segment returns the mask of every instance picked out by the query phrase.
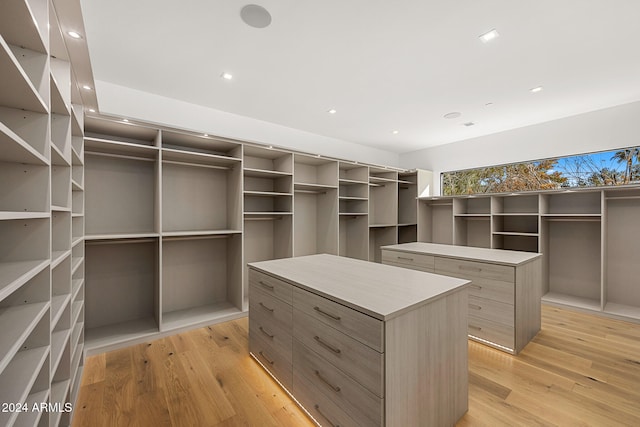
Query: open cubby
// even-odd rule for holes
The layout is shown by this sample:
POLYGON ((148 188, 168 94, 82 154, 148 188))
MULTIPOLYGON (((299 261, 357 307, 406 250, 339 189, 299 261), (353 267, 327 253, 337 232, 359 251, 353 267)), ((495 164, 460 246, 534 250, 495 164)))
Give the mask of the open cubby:
POLYGON ((292 194, 292 175, 274 175, 270 173, 261 173, 258 177, 256 172, 244 170, 244 191, 249 193, 280 194, 292 194))
POLYGON ((349 216, 350 215, 341 215, 339 222, 339 255, 352 258, 364 260, 368 260, 369 254, 369 245, 368 238, 369 236, 368 219, 366 215, 349 216))
POLYGON ((417 225, 398 225, 398 244, 404 243, 415 242, 417 241, 417 225))
POLYGON ((162 212, 163 232, 184 232, 232 230, 241 230, 241 193, 241 169, 239 165, 226 169, 192 166, 184 164, 168 163, 163 163, 162 172, 162 212))
POLYGON ((453 201, 449 198, 430 200, 426 199, 419 202, 418 209, 419 221, 418 238, 421 242, 445 244, 453 244, 453 201))
POLYGON ((380 263, 382 262, 381 253, 381 246, 397 244, 397 230, 396 226, 390 226, 388 227, 377 227, 369 229, 369 261, 380 263))
POLYGON ((492 249, 499 249, 520 251, 531 252, 539 252, 539 240, 538 236, 533 236, 513 234, 494 234, 492 238, 492 249))
POLYGON ((491 248, 491 224, 490 217, 460 216, 462 217, 455 217, 454 231, 455 233, 454 240, 454 244, 459 245, 488 248, 491 248))
POLYGON ((65 260, 52 269, 51 277, 52 279, 51 290, 52 302, 51 306, 53 327, 55 326, 60 315, 67 305, 70 305, 71 295, 71 258, 67 257, 65 260))
POLYGON ((340 197, 339 200, 339 212, 341 215, 346 214, 368 214, 369 207, 368 204, 368 200, 356 198, 340 197))
POLYGON ((571 221, 548 219, 546 225, 544 257, 548 268, 548 293, 542 298, 546 301, 553 302, 568 303, 585 308, 600 310, 601 306, 601 222, 592 220, 571 221))
POLYGON ((311 191, 316 187, 338 187, 338 161, 297 154, 294 154, 294 181, 296 185, 296 189, 306 190, 308 186, 311 191))
POLYGON ((153 160, 132 158, 110 157, 87 153, 85 159, 86 231, 88 235, 129 234, 151 233, 156 232, 155 218, 156 192, 156 164, 153 160))
MULTIPOLYGON (((179 152, 186 152, 208 156, 216 157, 217 156, 230 158, 240 160, 242 156, 242 148, 240 143, 228 141, 223 139, 206 136, 202 134, 196 134, 162 130, 162 145, 163 151, 166 155, 169 158, 175 155, 177 160, 184 159, 188 157, 180 157, 179 152)), ((197 159, 196 155, 191 159, 197 159)))
POLYGON ((58 208, 71 209, 71 171, 69 166, 51 165, 51 205, 58 208))
POLYGON ((72 166, 72 182, 74 186, 74 190, 82 190, 82 189, 84 185, 84 166, 82 165, 76 165, 72 166))
POLYGON ((219 317, 233 313, 240 313, 243 307, 242 294, 242 239, 241 235, 183 238, 163 238, 162 259, 162 317, 161 330, 168 330, 180 328, 214 320, 219 317))
POLYGON ((508 216, 497 215, 493 217, 493 229, 494 233, 532 234, 538 234, 539 218, 537 214, 520 214, 518 215, 506 215, 508 216))
POLYGON ((417 198, 418 196, 417 173, 412 172, 410 173, 399 173, 398 178, 398 216, 397 220, 399 225, 413 225, 417 224, 417 198))
POLYGON ((41 52, 18 46, 23 46, 8 44, 3 37, 0 41, 0 70, 3 76, 2 83, 0 83, 0 104, 31 111, 46 113, 49 102, 49 68, 48 55, 41 52))
POLYGON ((245 176, 252 172, 259 174, 264 171, 268 172, 272 172, 276 174, 284 174, 293 175, 293 154, 277 150, 251 146, 244 146, 244 160, 245 176))
POLYGON ((588 192, 584 191, 580 192, 567 191, 567 192, 558 193, 543 195, 543 205, 542 214, 551 216, 556 215, 589 215, 593 216, 601 214, 601 192, 597 191, 588 192))
POLYGON ((63 159, 69 164, 71 164, 71 121, 70 116, 55 114, 51 114, 51 137, 52 149, 55 147, 62 156, 63 159))
POLYGON ((491 211, 491 197, 471 197, 467 198, 453 198, 453 211, 454 215, 462 215, 460 216, 469 215, 490 215, 491 211))
POLYGON ((346 184, 368 184, 369 181, 368 168, 367 166, 363 166, 355 163, 343 162, 339 162, 339 180, 341 185, 346 184))
POLYGON ((369 207, 369 224, 373 226, 395 226, 398 222, 398 193, 397 172, 380 172, 372 168, 370 172, 369 207))
MULTIPOLYGON (((24 401, 29 409, 33 409, 35 405, 46 403, 49 395, 50 377, 50 359, 48 356, 40 368, 37 376, 30 389, 27 396, 24 401)), ((13 425, 16 427, 32 427, 30 426, 46 427, 50 425, 46 412, 35 411, 20 412, 17 417, 13 425)))
POLYGON ((44 214, 49 212, 50 205, 49 190, 49 167, 42 165, 38 165, 14 163, 7 163, 0 161, 0 201, 0 217, 4 213, 8 214, 9 212, 26 214, 32 214, 37 213, 44 214))
POLYGON ((52 253, 71 250, 71 213, 62 211, 54 211, 51 213, 52 229, 52 239, 51 241, 52 253))
POLYGON ((640 245, 638 237, 640 233, 640 190, 632 191, 619 191, 607 193, 606 214, 606 220, 605 265, 607 265, 605 280, 605 311, 614 314, 640 319, 640 289, 637 284, 638 270, 640 263, 640 245))
POLYGON ((85 308, 86 345, 88 349, 102 347, 137 339, 158 332, 158 320, 159 282, 158 272, 159 256, 159 243, 157 239, 126 239, 116 240, 97 241, 86 244, 85 252, 85 308))
POLYGON ((494 196, 492 202, 492 210, 494 214, 538 214, 539 210, 538 204, 539 200, 539 194, 527 195, 522 195, 514 194, 516 195, 494 196))
POLYGON ((84 191, 72 191, 72 214, 76 216, 79 215, 83 215, 84 213, 84 191))
POLYGON ((68 115, 71 113, 71 64, 67 61, 53 57, 50 57, 50 88, 51 92, 50 109, 52 113, 68 115))
POLYGON ((7 161, 43 165, 47 164, 47 159, 49 159, 49 146, 50 134, 49 117, 47 114, 39 113, 12 108, 3 107, 0 107, 0 160, 7 161))
POLYGON ((294 256, 299 256, 323 253, 338 254, 338 205, 337 188, 316 191, 306 190, 296 192, 294 198, 294 256))
POLYGON ((156 129, 114 119, 108 120, 90 117, 85 118, 85 138, 119 142, 147 146, 159 146, 159 131, 156 129))

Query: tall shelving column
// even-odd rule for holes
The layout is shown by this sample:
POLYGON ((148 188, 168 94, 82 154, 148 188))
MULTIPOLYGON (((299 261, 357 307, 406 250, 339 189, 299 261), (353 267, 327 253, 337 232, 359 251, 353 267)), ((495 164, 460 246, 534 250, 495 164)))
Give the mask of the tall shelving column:
POLYGON ((293 253, 293 154, 288 152, 275 149, 244 145, 243 167, 244 225, 243 232, 244 242, 243 281, 243 309, 248 311, 248 272, 247 263, 268 260, 292 257, 293 253))
MULTIPOLYGON (((50 389, 51 298, 50 286, 51 235, 49 85, 49 63, 48 4, 46 0, 28 1, 0 2, 0 123, 0 259, 0 325, 4 326, 0 339, 0 402, 24 402, 28 404, 47 402, 50 389)), ((0 425, 10 425, 15 422, 28 425, 49 425, 48 415, 33 413, 1 412, 0 425)))
POLYGON ((481 197, 458 198, 453 199, 454 240, 452 244, 457 245, 491 248, 491 198, 487 196, 479 196, 481 197))
POLYGON ((398 205, 398 172, 389 170, 385 168, 369 167, 369 174, 369 261, 381 262, 381 246, 393 244, 397 243, 398 205))
POLYGON ((160 225, 159 218, 159 153, 160 135, 158 129, 130 124, 121 120, 106 120, 87 117, 85 121, 85 179, 85 306, 85 348, 88 355, 142 340, 159 332, 160 317, 159 302, 160 225))
POLYGON ((241 316, 243 311, 242 277, 242 145, 234 142, 193 134, 163 130, 162 134, 161 169, 161 215, 162 231, 161 254, 161 331, 178 330, 241 316))
POLYGON ((398 243, 417 242, 417 219, 418 209, 417 200, 419 188, 419 175, 418 171, 412 171, 408 172, 400 172, 398 175, 398 243))
POLYGON ((539 194, 515 194, 513 195, 500 195, 492 196, 491 206, 492 219, 491 240, 492 248, 496 249, 515 250, 534 252, 538 252, 541 226, 539 212, 539 194))
POLYGON ((339 162, 339 255, 368 261, 369 255, 369 234, 368 230, 369 200, 368 167, 357 163, 345 162, 339 162))
POLYGON ((298 256, 325 253, 337 255, 339 250, 338 233, 338 161, 295 153, 294 161, 294 256, 298 256))

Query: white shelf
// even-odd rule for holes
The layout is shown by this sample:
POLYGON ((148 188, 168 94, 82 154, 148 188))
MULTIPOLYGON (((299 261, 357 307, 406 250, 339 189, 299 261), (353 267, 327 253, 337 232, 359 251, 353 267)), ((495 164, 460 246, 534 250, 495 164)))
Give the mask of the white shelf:
POLYGON ((339 178, 339 184, 342 185, 368 185, 368 182, 366 181, 354 180, 349 179, 345 179, 341 178, 340 180, 339 178))
POLYGON ((464 214, 455 214, 454 217, 469 218, 488 219, 490 219, 491 215, 492 214, 487 213, 479 214, 466 214, 462 213, 464 214))
POLYGON ((51 337, 51 372, 56 372, 61 361, 64 352, 64 348, 68 341, 71 333, 71 329, 62 329, 64 330, 56 331, 52 332, 51 337))
POLYGON ((5 327, 0 337, 0 373, 8 365, 12 358, 18 351, 27 338, 47 311, 48 305, 47 301, 38 303, 27 304, 0 309, 0 324, 11 327, 5 327))
POLYGON ((0 300, 1 300, 28 281, 39 273, 45 268, 49 266, 49 259, 45 260, 21 261, 0 263, 0 300))
POLYGON ((239 163, 240 165, 241 159, 233 157, 211 154, 163 148, 162 151, 162 157, 163 161, 167 161, 199 165, 222 166, 230 167, 239 163))
POLYGON ((51 267, 52 269, 56 267, 61 263, 69 256, 71 255, 71 250, 65 250, 61 251, 53 251, 51 257, 52 255, 51 262, 51 267))
POLYGON ((344 200, 363 201, 367 201, 370 200, 366 197, 345 196, 339 196, 339 200, 344 200))
POLYGON ((397 183, 398 181, 397 179, 387 178, 382 177, 370 176, 369 179, 369 183, 397 183))
POLYGON ((507 213, 494 213, 491 215, 496 216, 516 216, 514 217, 523 216, 532 216, 537 217, 539 214, 535 212, 527 213, 513 213, 509 212, 507 213))
POLYGON ((68 304, 71 299, 71 294, 64 294, 51 297, 51 329, 53 330, 60 319, 61 316, 68 304))
POLYGON ((368 214, 369 213, 355 212, 351 213, 345 212, 340 212, 339 215, 342 216, 367 216, 368 214))
POLYGON ((66 207, 53 205, 52 204, 51 209, 52 211, 63 212, 71 212, 72 209, 70 207, 66 207))
POLYGON ((0 35, 0 75, 2 75, 2 79, 0 79, 0 104, 17 108, 46 114, 48 112, 46 104, 33 84, 25 72, 9 46, 5 41, 2 35, 0 35))
POLYGON ((320 192, 333 189, 337 189, 337 186, 319 184, 311 183, 303 183, 297 182, 299 183, 294 183, 294 191, 303 191, 320 192))
POLYGON ((36 219, 40 219, 49 218, 50 214, 47 212, 14 212, 0 211, 0 220, 7 220, 36 219))
POLYGON ((235 234, 240 234, 243 232, 240 230, 188 230, 186 231, 167 231, 162 233, 162 237, 178 237, 201 236, 223 236, 235 234))
POLYGON ((600 301, 595 299, 580 297, 572 295, 563 294, 555 292, 549 292, 542 297, 542 302, 546 303, 563 305, 568 306, 591 310, 600 311, 601 309, 600 301))
POLYGON ((293 212, 278 212, 274 211, 266 212, 248 212, 244 212, 245 217, 256 217, 268 215, 269 216, 280 216, 287 215, 291 216, 293 212))
POLYGON ((244 191, 244 195, 246 196, 267 197, 279 197, 292 196, 292 193, 277 192, 263 191, 244 191))
MULTIPOLYGON (((21 351, 16 354, 13 359, 0 375, 0 384, 9 386, 0 387, 0 402, 23 402, 28 395, 31 388, 40 371, 41 368, 47 357, 49 350, 49 345, 21 351)), ((10 416, 8 413, 0 413, 0 425, 7 425, 7 421, 10 416)))
POLYGON ((514 236, 523 236, 538 237, 539 233, 516 232, 492 232, 493 235, 497 235, 514 236))
POLYGON ((231 320, 238 317, 244 316, 243 312, 229 303, 224 303, 214 304, 180 310, 171 312, 163 313, 162 330, 166 331, 189 327, 205 323, 212 323, 224 320, 231 320))
POLYGON ((153 146, 113 141, 99 138, 85 137, 85 154, 110 154, 122 156, 139 157, 145 159, 154 159, 158 156, 159 148, 153 146))
POLYGON ((85 331, 85 347, 88 353, 96 352, 107 349, 111 346, 125 344, 132 341, 149 337, 159 332, 158 326, 153 318, 144 318, 121 323, 94 328, 87 328, 85 331))
POLYGON ((49 395, 49 389, 47 389, 29 394, 24 402, 28 405, 29 411, 21 413, 18 416, 13 427, 32 427, 37 425, 43 414, 43 412, 31 410, 34 405, 39 405, 44 402, 47 402, 49 395))
POLYGON ((85 241, 106 240, 122 240, 122 243, 126 243, 127 239, 155 238, 161 235, 155 232, 150 232, 148 233, 124 233, 102 234, 89 234, 85 235, 85 241))
POLYGON ((71 245, 72 247, 72 248, 84 241, 84 237, 78 237, 73 240, 71 245))
POLYGON ((85 279, 81 278, 82 279, 76 279, 72 280, 72 298, 75 300, 76 297, 83 284, 85 279))
POLYGON ((640 319, 640 307, 626 305, 617 303, 607 302, 605 305, 604 310, 605 312, 613 315, 636 319, 640 319))
POLYGON ((3 36, 8 40, 32 50, 42 53, 47 53, 47 45, 44 40, 46 36, 39 31, 46 31, 45 21, 36 24, 37 20, 33 18, 42 17, 42 13, 38 16, 29 1, 21 0, 19 1, 4 1, 2 7, 3 13, 0 17, 0 26, 3 36))
POLYGON ((372 228, 383 228, 390 227, 394 227, 398 224, 392 223, 386 223, 384 224, 369 224, 369 227, 372 228))
POLYGON ((10 129, 4 123, 0 122, 0 148, 1 158, 5 161, 15 162, 39 165, 47 165, 50 161, 10 129))
POLYGON ((287 176, 292 176, 292 172, 285 172, 270 170, 259 169, 253 168, 244 168, 243 170, 245 178, 246 177, 269 178, 275 178, 287 176))
POLYGON ((79 258, 72 259, 72 263, 71 274, 73 275, 77 270, 82 263, 84 259, 84 257, 77 257, 79 258))

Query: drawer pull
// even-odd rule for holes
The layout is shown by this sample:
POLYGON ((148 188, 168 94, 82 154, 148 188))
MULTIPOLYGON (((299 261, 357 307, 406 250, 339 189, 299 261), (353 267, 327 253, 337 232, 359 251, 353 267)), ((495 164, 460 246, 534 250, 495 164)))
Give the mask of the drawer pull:
POLYGON ((274 286, 272 285, 270 285, 262 281, 259 281, 259 284, 266 288, 270 290, 274 290, 274 286))
POLYGON ((397 256, 397 259, 400 260, 410 261, 413 262, 414 260, 413 258, 397 256))
POLYGON ((315 374, 319 379, 336 392, 340 392, 341 388, 337 386, 332 385, 329 381, 322 376, 318 370, 315 370, 315 374))
POLYGON ((476 285, 472 285, 474 284, 470 285, 470 288, 478 290, 481 290, 482 288, 482 286, 476 285))
POLYGON ((274 312, 274 309, 272 308, 270 308, 266 306, 261 302, 258 304, 264 309, 270 312, 274 312))
POLYGON ((314 306, 314 310, 321 314, 322 314, 332 319, 337 321, 341 320, 341 317, 326 312, 321 309, 317 306, 314 306))
POLYGON ((477 310, 481 310, 482 308, 481 306, 474 304, 468 304, 469 308, 477 310))
POLYGON ((472 325, 468 325, 469 328, 472 329, 480 331, 482 330, 482 328, 477 326, 472 325))
POLYGON ((259 329, 263 334, 272 339, 274 338, 274 335, 270 334, 264 330, 262 326, 260 326, 259 329))
POLYGON ((339 424, 335 424, 324 414, 320 411, 320 408, 318 404, 315 404, 314 407, 319 414, 328 422, 331 427, 340 427, 340 425, 339 424))
POLYGON ((463 265, 457 267, 460 268, 458 269, 465 271, 481 272, 483 268, 475 267, 461 266, 463 265))
POLYGON ((337 354, 341 354, 341 350, 325 342, 318 336, 314 336, 314 338, 319 344, 333 352, 337 354))
POLYGON ((261 351, 259 351, 259 355, 263 357, 269 364, 274 365, 275 362, 271 360, 261 351))

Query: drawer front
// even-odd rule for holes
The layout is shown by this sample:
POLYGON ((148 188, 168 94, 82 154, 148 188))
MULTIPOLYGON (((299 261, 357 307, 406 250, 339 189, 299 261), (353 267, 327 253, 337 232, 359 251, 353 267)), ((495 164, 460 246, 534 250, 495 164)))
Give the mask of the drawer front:
POLYGON ((469 315, 499 323, 512 327, 514 326, 514 318, 515 314, 513 305, 473 296, 469 296, 468 303, 469 311, 469 315))
POLYGON ((435 257, 435 272, 456 277, 468 279, 481 278, 493 280, 515 283, 515 272, 514 267, 480 262, 462 260, 440 257, 435 257))
POLYGON ((509 349, 514 349, 514 328, 506 325, 494 322, 481 318, 470 315, 468 319, 468 334, 505 347, 509 349))
POLYGON ((293 286, 290 284, 277 278, 270 276, 261 272, 250 268, 249 271, 249 284, 259 288, 291 305, 292 300, 292 290, 293 286))
POLYGON ((249 302, 249 316, 250 320, 259 318, 262 323, 274 325, 282 329, 288 329, 290 332, 292 325, 292 306, 262 291, 259 287, 251 284, 249 302))
POLYGON ((306 381, 311 383, 319 390, 351 416, 356 422, 367 426, 382 425, 383 419, 383 407, 384 401, 366 389, 298 341, 294 339, 293 346, 293 364, 294 374, 304 377, 306 381))
POLYGON ((313 318, 330 326, 363 343, 379 352, 383 352, 384 345, 383 334, 383 322, 372 317, 322 297, 298 288, 295 288, 293 292, 294 307, 300 310, 313 318))
POLYGON ((469 287, 469 295, 501 302, 513 305, 515 301, 514 288, 514 283, 501 281, 478 278, 473 278, 472 283, 469 287))
POLYGON ((404 264, 399 263, 383 259, 382 264, 399 267, 425 272, 434 273, 434 268, 432 267, 429 268, 417 266, 416 265, 404 264))
POLYGON ((294 323, 294 338, 300 341, 323 358, 354 379, 378 397, 383 397, 384 355, 376 351, 356 340, 306 314, 294 307, 293 317, 294 323))
POLYGON ((405 252, 383 249, 382 252, 382 262, 386 264, 386 261, 407 266, 414 266, 423 269, 434 269, 434 255, 420 254, 405 252))
POLYGON ((346 427, 367 427, 367 424, 361 424, 357 422, 346 412, 325 395, 303 376, 298 373, 294 373, 293 378, 293 394, 298 402, 304 407, 319 424, 323 426, 346 427))
POLYGON ((249 343, 249 350, 278 380, 281 383, 289 390, 291 390, 292 384, 292 368, 291 359, 287 359, 283 353, 282 349, 278 349, 258 336, 251 336, 249 343))
POLYGON ((273 350, 279 352, 286 361, 290 363, 292 362, 292 341, 291 328, 283 329, 268 320, 264 321, 263 320, 250 315, 249 318, 249 330, 250 340, 257 338, 262 340, 273 348, 273 350))

